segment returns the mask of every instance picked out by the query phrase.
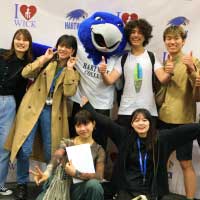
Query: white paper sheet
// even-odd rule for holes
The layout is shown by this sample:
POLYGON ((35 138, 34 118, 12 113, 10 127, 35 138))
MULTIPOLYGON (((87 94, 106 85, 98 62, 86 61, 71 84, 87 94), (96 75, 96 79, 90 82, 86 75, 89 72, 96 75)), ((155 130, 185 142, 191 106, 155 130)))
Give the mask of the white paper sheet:
MULTIPOLYGON (((76 169, 80 171, 80 172, 87 173, 95 173, 95 170, 92 155, 91 151, 90 144, 80 144, 82 145, 78 145, 67 147, 66 146, 67 156, 68 154, 68 159, 71 160, 76 169)), ((73 177, 73 182, 76 183, 81 182, 82 180, 74 178, 73 177)))

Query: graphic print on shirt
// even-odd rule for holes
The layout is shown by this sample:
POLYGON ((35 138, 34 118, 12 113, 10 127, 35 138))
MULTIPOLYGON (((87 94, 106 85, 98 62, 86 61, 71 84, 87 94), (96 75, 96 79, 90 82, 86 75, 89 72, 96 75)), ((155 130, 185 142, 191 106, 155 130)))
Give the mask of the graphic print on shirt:
POLYGON ((83 68, 84 71, 85 69, 84 73, 85 75, 95 78, 100 79, 100 72, 99 74, 98 69, 96 65, 92 65, 87 63, 84 63, 83 68))
POLYGON ((142 67, 138 62, 134 68, 134 84, 136 93, 140 92, 141 86, 142 86, 143 72, 142 67))

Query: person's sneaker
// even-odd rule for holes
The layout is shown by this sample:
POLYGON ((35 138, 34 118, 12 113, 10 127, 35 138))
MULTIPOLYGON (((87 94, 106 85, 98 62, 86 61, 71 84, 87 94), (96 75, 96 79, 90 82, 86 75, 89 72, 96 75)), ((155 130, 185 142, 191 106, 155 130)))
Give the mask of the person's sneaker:
POLYGON ((18 184, 17 187, 15 195, 16 200, 26 200, 27 198, 27 185, 25 184, 18 184))
POLYGON ((3 186, 0 186, 0 194, 4 196, 7 196, 12 194, 13 193, 12 190, 10 190, 7 188, 3 186))

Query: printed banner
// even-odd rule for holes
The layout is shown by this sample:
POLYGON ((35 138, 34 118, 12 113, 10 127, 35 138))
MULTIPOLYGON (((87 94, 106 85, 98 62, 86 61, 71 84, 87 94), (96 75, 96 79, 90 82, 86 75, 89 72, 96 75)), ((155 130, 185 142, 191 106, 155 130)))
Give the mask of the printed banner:
MULTIPOLYGON (((31 32, 34 42, 54 47, 58 37, 65 33, 70 34, 77 35, 77 30, 81 22, 96 11, 101 11, 110 12, 122 18, 125 23, 128 19, 146 18, 153 26, 153 37, 147 48, 157 54, 158 58, 162 61, 162 57, 165 50, 162 37, 163 31, 168 25, 182 25, 187 30, 188 36, 184 49, 185 53, 193 52, 193 55, 200 58, 200 53, 199 49, 200 45, 200 23, 199 16, 200 0, 178 0, 174 1, 164 0, 134 0, 130 1, 126 0, 103 0, 99 1, 89 0, 80 1, 76 0, 71 1, 61 0, 57 1, 47 0, 39 1, 41 0, 7 0, 5 1, 1 1, 0 14, 1 19, 0 24, 1 29, 0 34, 0 48, 10 48, 12 38, 15 31, 20 28, 26 28, 31 32)), ((15 181, 15 165, 11 165, 8 181, 15 181)), ((197 114, 199 117, 199 108, 197 114)), ((198 187, 200 191, 200 186, 198 186, 198 187)))

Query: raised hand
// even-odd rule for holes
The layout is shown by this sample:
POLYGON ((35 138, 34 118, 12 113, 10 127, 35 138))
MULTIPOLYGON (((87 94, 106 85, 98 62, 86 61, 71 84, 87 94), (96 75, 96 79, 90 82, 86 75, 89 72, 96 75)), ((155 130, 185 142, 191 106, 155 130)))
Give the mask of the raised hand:
POLYGON ((70 57, 67 62, 67 69, 69 70, 73 70, 76 63, 76 59, 77 61, 76 57, 70 57))
POLYGON ((31 170, 29 170, 29 173, 33 175, 35 183, 38 185, 39 185, 44 182, 48 179, 48 176, 43 173, 38 166, 35 166, 35 171, 31 170))
POLYGON ((101 74, 105 74, 107 71, 107 65, 105 59, 105 58, 103 55, 102 58, 100 65, 99 63, 99 68, 98 69, 101 74))
POLYGON ((174 65, 173 60, 171 55, 168 55, 167 60, 165 66, 165 72, 170 74, 173 75, 174 67, 174 65))
POLYGON ((199 75, 196 77, 195 82, 195 87, 200 87, 200 73, 199 71, 199 75))
POLYGON ((81 99, 81 107, 82 107, 89 101, 87 97, 86 96, 82 96, 81 99))
POLYGON ((43 64, 47 62, 51 59, 53 58, 54 54, 58 53, 56 52, 58 51, 54 52, 53 49, 54 48, 48 48, 45 53, 44 55, 39 58, 41 60, 38 60, 42 63, 40 64, 43 64))
POLYGON ((185 64, 187 68, 187 72, 190 73, 196 70, 195 69, 195 68, 192 57, 193 55, 192 54, 192 50, 188 55, 184 55, 182 58, 182 62, 185 64))
POLYGON ((45 59, 48 61, 53 58, 53 57, 56 52, 53 51, 53 48, 48 48, 44 55, 45 59))

